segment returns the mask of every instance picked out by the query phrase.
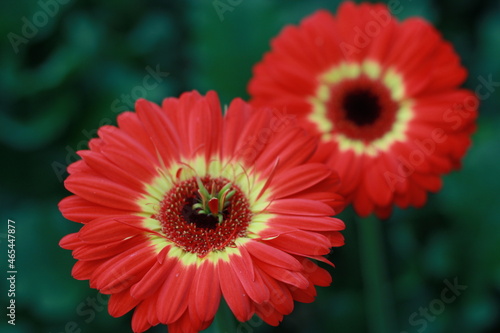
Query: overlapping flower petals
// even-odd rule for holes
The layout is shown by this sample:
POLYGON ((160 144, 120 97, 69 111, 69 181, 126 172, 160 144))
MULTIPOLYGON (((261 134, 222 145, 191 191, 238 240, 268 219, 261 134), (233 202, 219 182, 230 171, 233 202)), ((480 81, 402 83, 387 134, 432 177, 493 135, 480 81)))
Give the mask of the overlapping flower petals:
MULTIPOLYGON (((341 184, 338 192, 346 197, 360 215, 365 216, 373 212, 384 218, 389 216, 394 205, 405 208, 411 205, 419 207, 425 204, 428 192, 436 192, 441 188, 441 176, 460 166, 460 162, 470 145, 470 137, 474 130, 477 116, 478 100, 472 92, 458 87, 465 81, 467 74, 451 44, 445 41, 437 30, 422 18, 411 18, 399 22, 385 5, 363 3, 359 5, 349 1, 340 5, 336 16, 324 10, 320 10, 306 18, 297 26, 287 26, 271 43, 271 49, 254 68, 254 75, 248 86, 252 105, 282 108, 297 116, 304 128, 323 139, 314 157, 316 161, 325 162, 340 174, 341 184), (385 87, 398 107, 394 123, 388 127, 390 131, 383 144, 372 139, 354 139, 344 136, 333 123, 329 126, 321 126, 331 120, 327 114, 315 115, 318 100, 325 94, 325 74, 336 84, 351 80, 371 80, 385 87)), ((360 126, 358 134, 364 130, 368 133, 368 126, 360 126)), ((326 103, 321 110, 327 110, 326 103)))
POLYGON ((106 126, 98 130, 99 137, 90 141, 88 150, 78 152, 82 159, 72 165, 64 186, 74 194, 60 201, 59 208, 66 218, 83 224, 79 232, 65 236, 60 243, 63 248, 70 249, 77 261, 72 271, 74 278, 90 281, 90 286, 110 295, 108 310, 112 316, 119 317, 133 309, 132 330, 142 332, 159 323, 167 324, 170 332, 197 332, 210 326, 223 297, 238 320, 246 321, 256 314, 269 324, 276 325, 293 310, 293 300, 311 302, 316 295, 315 286, 327 286, 331 281, 329 273, 315 264, 316 260, 330 263, 322 256, 329 253, 332 246, 342 246, 343 221, 329 217, 341 211, 344 204, 343 197, 331 191, 339 182, 337 174, 323 164, 309 162, 316 149, 316 140, 281 111, 269 109, 257 112, 240 99, 233 100, 223 117, 217 95, 210 91, 205 97, 193 91, 178 98, 168 98, 159 106, 144 100, 137 101, 137 113, 127 112, 118 116, 118 127, 106 126), (162 225, 155 218, 165 191, 188 173, 221 177, 213 172, 222 172, 247 195, 253 211, 246 236, 235 239, 235 245, 200 256, 185 250, 163 232, 162 225))

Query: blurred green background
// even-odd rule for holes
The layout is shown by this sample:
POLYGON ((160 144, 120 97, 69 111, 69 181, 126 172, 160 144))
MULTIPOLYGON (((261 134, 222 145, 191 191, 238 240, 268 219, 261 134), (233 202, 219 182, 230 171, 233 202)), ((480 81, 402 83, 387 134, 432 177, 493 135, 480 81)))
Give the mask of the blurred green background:
MULTIPOLYGON (((69 275, 73 264, 70 252, 57 247, 61 236, 78 230, 79 226, 63 219, 57 208, 58 201, 69 194, 62 185, 66 165, 76 160, 75 150, 83 149, 100 125, 114 123, 117 113, 132 108, 133 97, 143 97, 159 103, 165 97, 196 89, 202 92, 213 89, 219 92, 224 104, 239 96, 247 98, 245 87, 253 66, 269 48, 269 42, 285 25, 298 23, 305 16, 320 8, 335 10, 340 1, 266 1, 262 0, 182 1, 92 1, 60 0, 20 1, 0 1, 0 119, 1 185, 0 192, 1 220, 0 237, 2 277, 7 269, 7 218, 16 221, 17 310, 15 327, 6 324, 7 286, 5 276, 1 281, 1 332, 130 332, 130 314, 120 318, 111 318, 104 308, 107 298, 90 289, 87 281, 76 281, 69 275), (228 7, 220 16, 215 6, 220 3, 228 7)), ((380 229, 389 289, 384 293, 394 332, 475 332, 492 333, 500 331, 500 138, 499 87, 498 83, 481 102, 480 115, 473 145, 464 160, 462 169, 445 177, 443 191, 429 197, 428 204, 422 209, 397 210, 380 229), (468 286, 455 300, 441 308, 439 302, 446 280, 468 286), (430 307, 429 318, 419 312, 430 307)), ((345 246, 332 252, 330 258, 337 266, 332 271, 334 282, 330 288, 319 288, 317 302, 298 305, 277 329, 255 320, 239 327, 238 332, 368 332, 370 327, 363 281, 371 278, 361 268, 357 224, 351 209, 341 213, 347 225, 345 246)), ((398 18, 420 15, 430 20, 455 47, 470 75, 464 87, 474 90, 481 84, 481 77, 500 83, 500 2, 491 0, 402 1, 398 18)), ((165 332, 165 327, 157 326, 150 332, 165 332)))

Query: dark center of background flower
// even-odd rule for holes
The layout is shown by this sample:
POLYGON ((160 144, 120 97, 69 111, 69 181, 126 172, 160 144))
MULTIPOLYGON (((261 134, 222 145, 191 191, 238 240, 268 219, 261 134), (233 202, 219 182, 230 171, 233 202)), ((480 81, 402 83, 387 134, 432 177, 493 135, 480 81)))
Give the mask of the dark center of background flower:
POLYGON ((379 97, 369 89, 360 89, 347 92, 342 103, 346 114, 346 119, 354 123, 359 126, 370 125, 376 121, 380 115, 381 111, 379 97))
POLYGON ((379 138, 391 130, 396 118, 396 114, 399 107, 398 103, 392 99, 389 89, 379 81, 372 80, 365 76, 354 79, 347 79, 330 87, 330 98, 327 103, 328 115, 333 124, 333 133, 339 133, 343 134, 349 138, 368 142, 379 138))
MULTIPOLYGON (((163 235, 167 238, 186 251, 198 254, 201 258, 213 250, 222 250, 228 246, 233 246, 236 238, 246 236, 246 230, 252 216, 247 199, 238 187, 232 186, 234 193, 228 204, 220 214, 223 217, 202 213, 193 206, 200 201, 199 187, 195 177, 177 184, 166 194, 160 205, 159 212, 152 217, 161 222, 163 235)), ((204 186, 217 192, 230 182, 226 179, 220 178, 212 178, 208 176, 200 179, 204 186)))

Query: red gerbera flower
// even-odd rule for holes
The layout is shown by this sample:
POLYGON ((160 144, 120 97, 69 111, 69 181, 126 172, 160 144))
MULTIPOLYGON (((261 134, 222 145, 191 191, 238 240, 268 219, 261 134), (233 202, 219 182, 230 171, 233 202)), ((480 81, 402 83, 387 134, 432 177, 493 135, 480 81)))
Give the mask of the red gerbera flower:
POLYGON ((336 18, 326 11, 320 11, 303 20, 299 27, 288 26, 272 42, 272 49, 254 69, 254 77, 248 85, 255 106, 264 105, 286 107, 286 111, 297 115, 309 130, 321 136, 321 143, 316 158, 322 159, 339 172, 342 186, 339 190, 363 217, 375 211, 381 218, 390 215, 393 203, 404 208, 410 205, 421 206, 426 202, 427 191, 438 191, 441 186, 441 176, 460 166, 460 160, 467 150, 477 114, 478 101, 471 91, 457 88, 466 79, 466 72, 452 48, 429 23, 419 18, 411 18, 399 23, 384 5, 346 3, 341 5, 336 18))
POLYGON ((89 142, 90 150, 78 151, 82 159, 68 167, 70 175, 65 182, 66 188, 75 194, 62 200, 59 206, 65 218, 84 224, 79 232, 65 236, 59 244, 64 248, 72 250, 77 262, 71 272, 76 279, 90 280, 90 286, 110 295, 108 307, 111 316, 120 316, 135 308, 131 326, 136 333, 160 323, 168 324, 170 332, 196 332, 210 326, 222 296, 238 320, 246 321, 255 313, 270 325, 277 325, 293 309, 293 301, 312 302, 315 295, 315 285, 326 286, 332 281, 330 275, 310 259, 329 262, 322 256, 329 253, 330 247, 343 245, 343 222, 331 217, 343 204, 342 198, 330 190, 339 180, 326 165, 307 162, 315 150, 316 140, 288 119, 268 109, 255 114, 241 99, 234 99, 223 118, 217 95, 211 91, 204 97, 193 91, 178 98, 166 98, 161 107, 144 100, 138 100, 135 113, 127 112, 118 116, 118 127, 104 126, 98 131, 99 137, 89 142))

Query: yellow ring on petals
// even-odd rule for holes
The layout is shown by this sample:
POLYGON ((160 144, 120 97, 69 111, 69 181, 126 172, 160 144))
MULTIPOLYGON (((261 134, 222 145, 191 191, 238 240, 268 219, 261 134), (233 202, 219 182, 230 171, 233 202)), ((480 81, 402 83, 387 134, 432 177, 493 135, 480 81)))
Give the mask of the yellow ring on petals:
MULTIPOLYGON (((248 201, 252 217, 246 230, 246 237, 238 237, 233 242, 239 246, 251 239, 260 237, 259 233, 267 228, 267 221, 272 218, 272 214, 265 213, 265 208, 270 204, 271 189, 266 189, 262 195, 257 197, 266 184, 256 171, 245 167, 240 163, 231 162, 214 159, 208 162, 204 156, 199 156, 191 160, 172 164, 167 170, 158 168, 158 176, 149 183, 144 185, 145 193, 137 203, 141 208, 137 215, 145 217, 142 227, 161 234, 162 227, 160 221, 150 217, 159 211, 161 202, 166 194, 178 183, 197 176, 201 178, 208 175, 214 178, 225 178, 240 189, 248 201)), ((204 260, 209 260, 215 263, 220 260, 229 261, 229 254, 239 255, 240 251, 236 248, 228 246, 222 250, 213 250, 201 259, 197 254, 183 250, 172 241, 151 232, 148 236, 158 254, 165 246, 172 245, 172 247, 166 256, 173 258, 178 258, 186 266, 195 264, 200 265, 204 260)))
POLYGON ((312 122, 317 126, 318 131, 323 133, 322 138, 323 142, 334 141, 338 142, 340 151, 352 150, 359 155, 377 156, 380 152, 388 150, 394 142, 406 140, 406 132, 408 124, 413 117, 413 102, 410 98, 405 98, 405 87, 403 77, 392 68, 383 71, 377 62, 367 60, 360 64, 354 63, 342 63, 336 66, 319 76, 319 84, 317 88, 315 96, 311 96, 308 100, 312 107, 312 111, 308 118, 312 122), (370 142, 350 138, 343 134, 339 133, 332 133, 334 129, 334 125, 328 116, 327 104, 330 98, 330 87, 345 80, 356 79, 362 75, 365 75, 373 81, 378 81, 384 85, 390 93, 391 97, 399 106, 397 111, 395 120, 390 131, 386 132, 382 137, 370 142))

